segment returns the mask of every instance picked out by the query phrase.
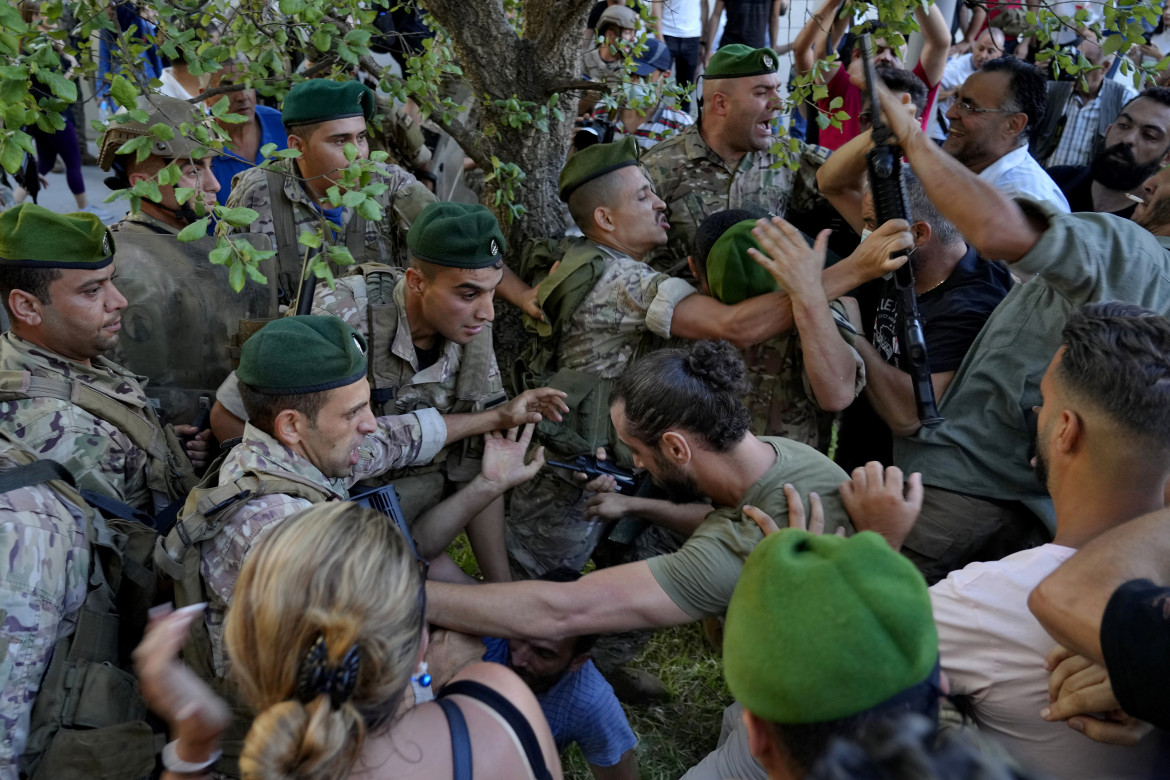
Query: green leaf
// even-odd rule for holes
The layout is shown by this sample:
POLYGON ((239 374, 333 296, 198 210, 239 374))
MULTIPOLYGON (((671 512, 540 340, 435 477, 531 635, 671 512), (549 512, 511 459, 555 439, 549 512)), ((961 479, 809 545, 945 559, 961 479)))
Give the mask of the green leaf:
POLYGON ((226 265, 230 258, 232 250, 231 244, 225 238, 220 237, 216 247, 209 254, 209 261, 214 264, 219 265, 226 265))
POLYGON ((298 237, 298 243, 309 248, 319 248, 322 244, 321 236, 307 230, 303 230, 298 237))
POLYGON ((136 100, 139 93, 136 87, 128 80, 123 76, 119 74, 114 76, 110 89, 110 95, 117 104, 128 109, 133 109, 136 105, 136 100))
POLYGON ((29 74, 29 70, 27 66, 23 65, 5 65, 0 67, 0 78, 12 80, 23 80, 28 78, 29 74))
POLYGON ((821 130, 827 129, 830 124, 830 120, 829 116, 821 112, 817 112, 816 117, 816 123, 821 130))
POLYGON ((324 28, 320 28, 315 31, 311 37, 311 44, 321 52, 329 52, 332 42, 332 33, 324 28))
POLYGON ((384 162, 390 158, 387 152, 378 150, 379 151, 372 151, 370 154, 369 159, 375 162, 384 162))
POLYGON ((291 15, 304 11, 308 4, 305 0, 280 0, 279 4, 279 8, 282 14, 291 15))
POLYGON ((169 186, 178 182, 182 177, 182 172, 175 164, 169 164, 160 170, 156 178, 156 180, 160 186, 169 186))
POLYGON ((339 245, 329 245, 326 250, 328 259, 333 262, 339 265, 353 265, 355 260, 347 247, 339 245))
POLYGON ((76 85, 61 73, 52 71, 45 69, 41 69, 37 75, 38 80, 46 84, 54 95, 72 104, 77 98, 77 89, 76 85))
POLYGON ((177 201, 179 204, 183 204, 194 195, 196 189, 188 187, 181 187, 173 189, 177 201))
POLYGON ((137 182, 131 189, 131 194, 145 198, 157 203, 162 199, 161 191, 157 182, 149 179, 137 182))
POLYGON ((367 195, 363 192, 350 190, 343 195, 341 201, 341 205, 347 208, 351 208, 355 207, 366 200, 367 195))
POLYGON ((833 98, 830 102, 828 107, 831 111, 839 108, 843 105, 843 97, 839 96, 833 98))
POLYGON ((233 227, 246 227, 256 220, 259 215, 255 210, 244 207, 236 208, 223 208, 219 214, 220 219, 233 227))
POLYGON ((0 142, 0 164, 7 172, 15 174, 18 170, 23 160, 24 151, 15 141, 12 137, 5 137, 0 142))
POLYGON ((174 139, 175 135, 175 131, 170 125, 161 123, 150 126, 150 132, 153 137, 162 141, 168 141, 174 139))
POLYGON ((283 150, 279 150, 271 154, 270 157, 277 159, 284 159, 297 158, 301 156, 301 152, 299 150, 291 149, 285 149, 283 150))
POLYGON ((348 163, 352 164, 357 157, 358 151, 356 145, 347 142, 343 148, 343 152, 348 163))
POLYGON ((231 267, 229 275, 229 282, 233 290, 238 293, 242 290, 246 281, 245 264, 238 259, 231 267))
POLYGON ((377 203, 372 199, 367 198, 358 205, 356 209, 357 214, 367 221, 374 222, 380 221, 382 217, 382 213, 377 203))
POLYGON ((206 217, 188 225, 180 231, 177 237, 180 242, 188 242, 197 240, 207 235, 207 229, 210 222, 210 218, 206 217))
POLYGON ((273 143, 269 143, 262 146, 259 151, 261 156, 265 158, 271 157, 276 150, 277 152, 277 144, 273 143))

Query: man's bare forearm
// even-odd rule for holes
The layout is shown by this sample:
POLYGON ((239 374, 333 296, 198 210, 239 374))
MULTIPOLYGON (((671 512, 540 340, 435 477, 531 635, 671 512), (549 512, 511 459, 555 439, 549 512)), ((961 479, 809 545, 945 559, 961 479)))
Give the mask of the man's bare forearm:
POLYGON ((807 375, 818 405, 825 412, 841 411, 853 402, 858 366, 852 349, 841 336, 822 289, 814 299, 794 298, 791 303, 795 324, 800 337, 802 351, 805 356, 803 368, 807 375))
MULTIPOLYGON (((859 341, 857 347, 866 365, 866 395, 874 409, 895 435, 901 437, 911 436, 921 428, 918 416, 912 377, 908 373, 886 362, 868 341, 859 341)), ((954 376, 954 372, 944 372, 931 375, 936 398, 940 398, 954 376)))

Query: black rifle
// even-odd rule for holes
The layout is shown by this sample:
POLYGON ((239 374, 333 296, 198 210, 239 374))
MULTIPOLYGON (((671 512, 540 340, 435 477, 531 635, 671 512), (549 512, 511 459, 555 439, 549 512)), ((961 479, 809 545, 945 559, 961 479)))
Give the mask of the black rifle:
POLYGON ((302 282, 297 298, 296 315, 307 315, 311 314, 317 280, 316 275, 310 270, 302 282))
POLYGON ((361 506, 375 510, 391 518, 404 537, 414 557, 421 561, 408 526, 399 505, 397 492, 392 483, 384 486, 367 490, 355 495, 350 496, 349 500, 361 506))
MULTIPOLYGON (((871 100, 873 148, 867 153, 867 171, 878 225, 892 219, 911 220, 901 175, 902 152, 900 147, 886 143, 893 134, 881 117, 880 101, 876 85, 877 77, 873 63, 870 34, 860 36, 858 44, 862 54, 867 90, 871 100)), ((903 325, 901 335, 915 396, 918 419, 923 426, 934 426, 942 421, 937 408, 922 325, 917 303, 914 274, 909 257, 894 273, 895 285, 899 292, 903 325)))
POLYGON ((549 461, 547 465, 585 473, 590 481, 602 475, 609 475, 613 477, 617 485, 617 492, 628 495, 634 494, 638 487, 639 481, 634 473, 618 467, 590 455, 580 455, 572 463, 549 461))

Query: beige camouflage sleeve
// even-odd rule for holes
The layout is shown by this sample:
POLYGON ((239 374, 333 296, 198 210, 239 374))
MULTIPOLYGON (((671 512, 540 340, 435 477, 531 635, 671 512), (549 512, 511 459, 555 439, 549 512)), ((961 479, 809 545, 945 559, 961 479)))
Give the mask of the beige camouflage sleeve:
POLYGON ((47 487, 33 487, 7 493, 0 502, 0 513, 6 518, 0 526, 0 547, 9 566, 0 581, 0 776, 16 777, 16 768, 27 741, 32 707, 61 631, 61 622, 79 610, 85 597, 90 558, 84 530, 47 487))
POLYGON ((235 229, 235 232, 265 233, 270 235, 274 233, 271 209, 269 205, 269 197, 267 177, 264 171, 254 167, 240 174, 234 179, 231 193, 225 206, 229 208, 245 207, 255 210, 260 216, 248 227, 235 229))
POLYGON ((364 278, 358 274, 354 276, 335 279, 335 287, 331 288, 328 283, 320 283, 315 291, 311 313, 315 315, 328 315, 338 317, 369 339, 366 311, 368 302, 364 278))
POLYGON ((367 436, 359 450, 359 462, 354 468, 350 483, 355 484, 365 478, 379 475, 387 471, 412 465, 421 465, 430 462, 446 444, 446 426, 438 412, 431 408, 424 408, 408 414, 378 417, 378 431, 367 436))

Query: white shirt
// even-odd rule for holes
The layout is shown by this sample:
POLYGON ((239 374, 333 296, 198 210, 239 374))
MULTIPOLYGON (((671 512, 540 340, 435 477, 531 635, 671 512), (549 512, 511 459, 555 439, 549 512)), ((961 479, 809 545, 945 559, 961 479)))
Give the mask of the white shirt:
POLYGON ((175 77, 172 68, 168 67, 163 69, 160 74, 159 78, 162 83, 158 91, 164 95, 183 100, 189 100, 195 97, 195 95, 190 94, 175 77))
POLYGON ((1066 780, 1130 779, 1164 777, 1170 756, 1170 735, 1156 731, 1131 748, 1092 742, 1062 722, 1048 723, 1039 714, 1048 704, 1048 673, 1044 668, 1045 655, 1056 644, 1027 609, 1027 596, 1043 579, 1077 551, 1049 543, 990 563, 973 563, 930 588, 935 621, 938 629, 941 666, 949 681, 952 694, 966 696, 973 700, 977 724, 1005 747, 1030 773, 1066 780))
POLYGON ((681 38, 696 38, 702 35, 703 20, 701 16, 701 0, 663 0, 662 11, 662 29, 663 35, 681 38))
POLYGON ((1051 202, 1060 210, 1067 213, 1070 209, 1067 200, 1057 185, 1030 154, 1027 145, 1023 145, 1003 156, 978 174, 980 178, 994 186, 1009 198, 1021 197, 1026 199, 1051 202))

